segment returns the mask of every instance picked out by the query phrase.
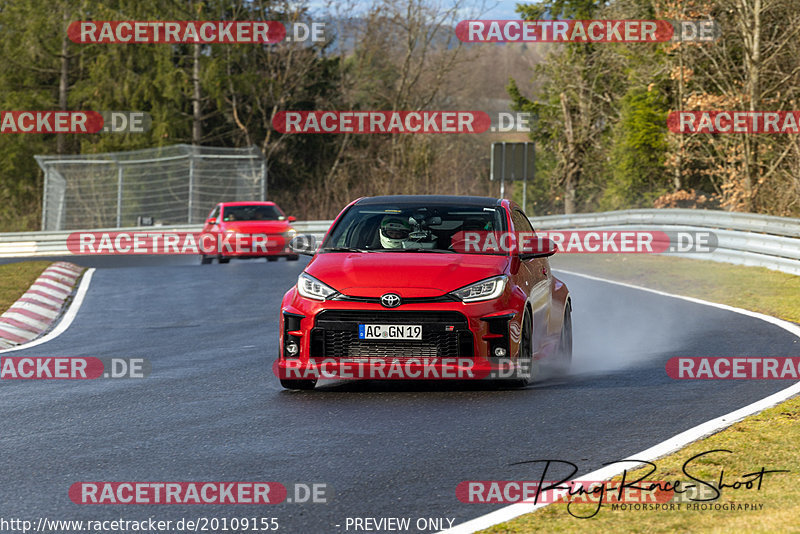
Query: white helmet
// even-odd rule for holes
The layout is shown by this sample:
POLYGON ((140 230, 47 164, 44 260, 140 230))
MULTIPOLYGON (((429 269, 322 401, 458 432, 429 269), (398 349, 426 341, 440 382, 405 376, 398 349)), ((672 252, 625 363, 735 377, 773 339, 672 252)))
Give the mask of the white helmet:
POLYGON ((380 240, 382 248, 390 249, 403 248, 403 244, 408 238, 411 231, 411 227, 407 219, 397 215, 388 215, 383 218, 380 225, 380 240))

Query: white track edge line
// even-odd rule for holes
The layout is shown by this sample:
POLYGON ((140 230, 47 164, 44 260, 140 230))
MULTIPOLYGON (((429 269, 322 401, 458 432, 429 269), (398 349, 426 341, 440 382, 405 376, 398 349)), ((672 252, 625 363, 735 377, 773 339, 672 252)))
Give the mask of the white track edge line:
POLYGON ((8 349, 0 350, 0 354, 3 354, 19 350, 26 349, 45 343, 54 339, 68 329, 78 312, 82 304, 89 287, 95 268, 90 268, 84 274, 79 285, 78 289, 72 302, 55 328, 44 336, 27 343, 22 344, 8 349))
MULTIPOLYGON (((691 428, 623 460, 651 461, 672 453, 698 440, 724 429, 748 416, 759 412, 776 405, 800 393, 800 381, 789 387, 739 409, 691 428)), ((558 272, 653 293, 663 296, 680 299, 729 311, 756 318, 775 325, 800 338, 800 326, 778 318, 752 311, 690 297, 672 294, 661 291, 566 270, 552 269, 558 272)), ((485 529, 535 511, 550 503, 531 504, 522 502, 510 505, 452 527, 436 534, 468 534, 485 529)), ((633 462, 621 467, 617 463, 577 477, 572 480, 605 480, 623 473, 634 468, 633 462)))

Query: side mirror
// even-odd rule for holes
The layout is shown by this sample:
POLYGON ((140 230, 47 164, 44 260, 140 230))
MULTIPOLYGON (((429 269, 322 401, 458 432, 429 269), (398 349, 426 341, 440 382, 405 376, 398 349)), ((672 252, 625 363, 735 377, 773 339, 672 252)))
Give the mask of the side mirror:
POLYGON ((291 251, 300 254, 313 256, 316 253, 317 245, 315 236, 311 234, 301 234, 296 236, 290 241, 288 246, 291 251))
POLYGON ((548 257, 553 255, 557 252, 558 248, 555 242, 546 237, 538 237, 530 241, 530 246, 523 245, 519 253, 520 259, 524 260, 536 258, 548 257))
POLYGON ((217 219, 214 217, 212 217, 206 220, 206 222, 207 224, 212 225, 217 224, 217 219))
POLYGON ((298 219, 294 216, 288 216, 287 219, 290 223, 294 222, 298 219))

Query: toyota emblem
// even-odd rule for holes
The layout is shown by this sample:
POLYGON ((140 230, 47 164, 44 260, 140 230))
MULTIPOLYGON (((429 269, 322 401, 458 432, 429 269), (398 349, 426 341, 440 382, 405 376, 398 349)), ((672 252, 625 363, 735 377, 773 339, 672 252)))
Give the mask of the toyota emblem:
POLYGON ((382 305, 387 308, 395 308, 399 306, 401 302, 400 296, 396 294, 392 293, 388 293, 381 296, 380 301, 382 305))

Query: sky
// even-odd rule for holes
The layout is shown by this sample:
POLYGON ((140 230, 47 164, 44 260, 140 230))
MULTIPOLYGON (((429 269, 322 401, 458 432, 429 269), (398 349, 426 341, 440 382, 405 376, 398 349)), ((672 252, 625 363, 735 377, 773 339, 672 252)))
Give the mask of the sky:
POLYGON ((519 0, 498 0, 487 5, 490 9, 488 13, 483 17, 484 19, 505 20, 510 20, 519 19, 520 17, 515 11, 517 3, 526 3, 519 0))
MULTIPOLYGON (((515 13, 516 3, 525 3, 524 0, 482 0, 466 0, 467 7, 474 7, 483 3, 485 7, 486 11, 481 17, 483 19, 506 20, 511 19, 519 19, 519 15, 515 13)), ((325 0, 312 0, 307 3, 311 8, 312 12, 316 9, 321 9, 326 4, 325 0)), ((354 4, 366 7, 370 6, 373 2, 366 0, 355 0, 354 4)), ((447 0, 439 0, 440 4, 447 5, 447 0)))

